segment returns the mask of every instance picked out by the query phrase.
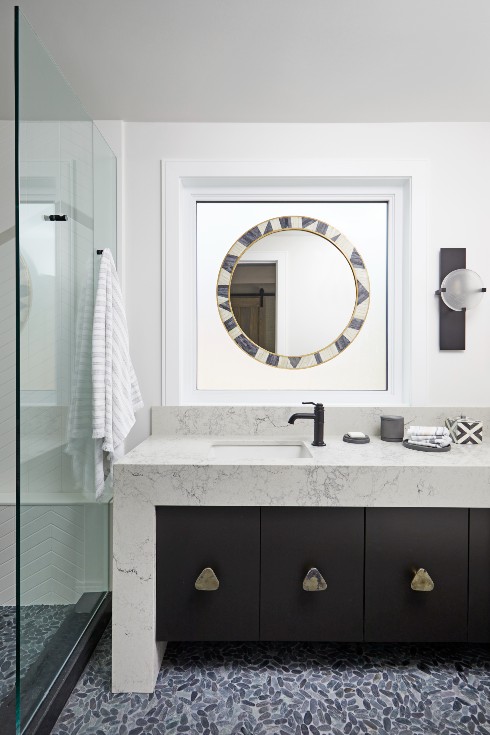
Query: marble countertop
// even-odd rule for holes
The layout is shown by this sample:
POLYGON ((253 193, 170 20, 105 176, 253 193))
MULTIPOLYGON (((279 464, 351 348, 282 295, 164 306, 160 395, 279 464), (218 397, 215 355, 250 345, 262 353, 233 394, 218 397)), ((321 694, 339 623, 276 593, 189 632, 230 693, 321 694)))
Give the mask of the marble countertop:
POLYGON ((451 445, 451 451, 438 453, 409 450, 398 442, 386 442, 377 437, 371 437, 370 443, 357 445, 344 442, 342 438, 329 436, 325 437, 326 447, 312 447, 310 438, 293 436, 288 441, 283 435, 279 437, 268 436, 260 438, 254 437, 235 436, 182 436, 178 437, 158 436, 151 436, 130 452, 122 459, 118 461, 118 465, 141 465, 157 467, 161 465, 221 465, 225 466, 236 465, 298 466, 355 467, 363 466, 376 467, 462 467, 485 468, 490 474, 490 443, 478 445, 451 445), (295 444, 302 441, 311 453, 312 458, 263 459, 247 459, 212 457, 212 445, 233 444, 295 444))
POLYGON ((311 437, 292 436, 289 441, 285 437, 201 436, 163 436, 153 435, 115 464, 115 496, 137 496, 156 505, 236 505, 363 506, 490 507, 490 443, 478 445, 452 445, 450 452, 432 453, 409 450, 400 443, 382 442, 379 437, 371 437, 370 444, 358 445, 348 444, 339 437, 326 436, 326 447, 311 447, 311 437), (245 459, 213 457, 212 444, 255 442, 259 444, 304 442, 311 453, 311 458, 281 459, 245 459))

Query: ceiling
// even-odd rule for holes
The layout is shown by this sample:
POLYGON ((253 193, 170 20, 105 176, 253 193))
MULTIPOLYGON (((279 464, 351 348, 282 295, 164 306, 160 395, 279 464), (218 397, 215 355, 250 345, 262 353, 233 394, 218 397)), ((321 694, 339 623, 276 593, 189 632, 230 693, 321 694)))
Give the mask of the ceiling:
MULTIPOLYGON (((253 0, 20 0, 21 8, 94 119, 123 119, 127 121, 274 122, 479 121, 490 121, 490 2, 482 0, 253 0)), ((13 117, 13 1, 0 0, 0 120, 13 117)))

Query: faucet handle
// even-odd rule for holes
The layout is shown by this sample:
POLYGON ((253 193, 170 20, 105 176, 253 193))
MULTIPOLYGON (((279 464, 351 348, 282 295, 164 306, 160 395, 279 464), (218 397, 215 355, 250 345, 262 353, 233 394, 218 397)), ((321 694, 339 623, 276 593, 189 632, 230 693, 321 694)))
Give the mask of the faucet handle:
POLYGON ((302 402, 302 405, 312 405, 316 407, 323 407, 323 404, 321 403, 316 403, 311 401, 309 402, 302 402))

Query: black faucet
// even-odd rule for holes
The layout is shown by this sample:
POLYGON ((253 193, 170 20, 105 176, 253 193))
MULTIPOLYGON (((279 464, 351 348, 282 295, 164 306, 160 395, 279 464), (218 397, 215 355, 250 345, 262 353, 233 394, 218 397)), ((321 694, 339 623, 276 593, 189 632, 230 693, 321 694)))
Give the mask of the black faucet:
POLYGON ((306 402, 302 402, 303 405, 314 405, 314 413, 296 413, 291 416, 288 421, 289 424, 294 424, 297 419, 314 419, 314 439, 312 443, 313 446, 326 446, 324 440, 324 407, 322 403, 306 402))

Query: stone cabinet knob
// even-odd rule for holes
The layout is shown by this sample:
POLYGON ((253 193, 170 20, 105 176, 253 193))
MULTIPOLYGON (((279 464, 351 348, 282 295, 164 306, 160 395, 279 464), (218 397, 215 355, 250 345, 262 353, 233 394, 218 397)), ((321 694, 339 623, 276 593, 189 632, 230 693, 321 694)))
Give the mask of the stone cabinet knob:
POLYGON ((415 573, 411 583, 411 589, 415 591, 422 592, 431 592, 434 588, 434 583, 432 579, 426 570, 422 568, 417 569, 419 570, 411 570, 415 573))
POLYGON ((196 590, 201 591, 214 591, 218 590, 220 584, 219 580, 216 575, 212 568, 206 567, 202 571, 197 578, 194 585, 196 590))
POLYGON ((317 568, 311 568, 307 573, 303 581, 303 590, 309 592, 314 592, 323 591, 327 589, 327 584, 324 578, 320 572, 317 568))

